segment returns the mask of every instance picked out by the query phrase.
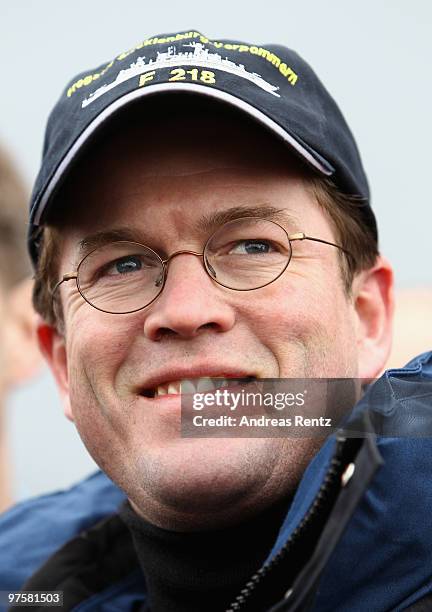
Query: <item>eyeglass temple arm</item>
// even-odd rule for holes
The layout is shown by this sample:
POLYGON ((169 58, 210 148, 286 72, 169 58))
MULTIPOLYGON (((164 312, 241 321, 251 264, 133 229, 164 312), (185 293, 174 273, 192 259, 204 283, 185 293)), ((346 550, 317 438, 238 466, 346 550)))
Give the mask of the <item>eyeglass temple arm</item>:
POLYGON ((73 279, 77 279, 77 274, 75 273, 68 273, 63 276, 61 280, 57 282, 53 289, 51 293, 51 297, 53 298, 57 290, 62 283, 73 279))
POLYGON ((346 249, 334 243, 321 239, 311 237, 302 232, 294 234, 288 236, 290 241, 307 240, 313 241, 333 246, 339 249, 349 256, 354 259, 353 255, 346 249))

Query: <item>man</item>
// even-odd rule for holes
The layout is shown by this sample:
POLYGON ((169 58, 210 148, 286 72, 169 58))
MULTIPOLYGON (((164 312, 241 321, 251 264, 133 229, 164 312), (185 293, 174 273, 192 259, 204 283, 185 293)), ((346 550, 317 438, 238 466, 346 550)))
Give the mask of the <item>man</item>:
POLYGON ((22 180, 6 152, 0 148, 0 315, 0 490, 0 510, 4 510, 12 504, 11 468, 4 411, 4 406, 8 392, 18 383, 24 381, 35 371, 40 359, 34 332, 35 318, 31 302, 32 282, 28 278, 30 267, 25 245, 27 194, 22 180))
MULTIPOLYGON (((388 263, 378 252, 375 220, 369 202, 367 182, 352 135, 336 105, 305 61, 284 47, 261 47, 233 41, 211 41, 195 31, 148 39, 97 70, 81 75, 69 84, 49 121, 43 164, 32 198, 30 248, 36 269, 34 303, 40 315, 38 340, 57 380, 67 417, 73 421, 93 458, 128 497, 118 510, 121 495, 100 474, 71 490, 7 514, 2 525, 10 530, 4 541, 20 560, 20 569, 1 566, 5 587, 63 591, 65 609, 117 610, 207 610, 386 609, 424 596, 428 570, 419 571, 394 585, 369 581, 380 569, 387 579, 392 570, 387 561, 396 555, 403 573, 409 563, 402 546, 370 557, 400 502, 399 491, 370 528, 370 494, 380 502, 401 465, 386 474, 374 438, 331 437, 325 444, 317 437, 180 437, 181 387, 201 391, 204 378, 214 378, 231 390, 238 380, 336 378, 374 379, 383 367, 391 347, 392 273, 388 263), (14 537, 18 527, 34 537, 31 556, 22 551, 23 537, 14 537)), ((430 358, 424 356, 415 366, 430 374, 430 358)), ((405 471, 412 487, 419 481, 405 471)))

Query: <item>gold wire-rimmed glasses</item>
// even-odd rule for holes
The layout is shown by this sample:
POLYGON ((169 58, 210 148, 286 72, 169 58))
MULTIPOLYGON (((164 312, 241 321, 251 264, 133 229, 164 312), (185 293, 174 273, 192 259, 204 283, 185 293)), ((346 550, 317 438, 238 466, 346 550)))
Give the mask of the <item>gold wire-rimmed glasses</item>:
POLYGON ((302 232, 290 234, 276 221, 254 217, 242 217, 222 225, 207 239, 202 252, 180 250, 173 253, 166 259, 162 259, 153 249, 140 243, 121 240, 110 242, 94 249, 81 260, 75 272, 65 274, 52 290, 53 301, 60 284, 75 279, 78 291, 86 302, 96 309, 109 314, 128 314, 147 308, 162 292, 167 278, 169 261, 181 254, 188 254, 200 257, 204 268, 212 280, 222 286, 237 291, 249 291, 264 287, 277 280, 287 269, 292 257, 292 242, 307 240, 321 243, 335 247, 352 258, 351 253, 344 248, 329 241, 309 236, 302 232))

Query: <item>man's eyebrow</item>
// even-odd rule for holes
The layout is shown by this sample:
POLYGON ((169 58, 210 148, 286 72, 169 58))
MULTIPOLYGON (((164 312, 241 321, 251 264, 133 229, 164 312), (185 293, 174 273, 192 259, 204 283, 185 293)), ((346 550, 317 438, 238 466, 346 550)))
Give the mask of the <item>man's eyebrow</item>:
MULTIPOLYGON (((259 205, 257 206, 237 206, 227 209, 214 212, 201 216, 193 225, 196 232, 205 232, 210 234, 220 226, 227 222, 246 217, 255 217, 275 221, 284 225, 288 225, 289 230, 297 231, 298 227, 298 219, 285 209, 281 209, 268 205, 259 205)), ((150 245, 151 240, 146 238, 141 231, 134 228, 126 227, 120 227, 111 229, 99 231, 88 235, 79 241, 75 263, 76 267, 82 259, 93 250, 114 241, 127 241, 150 245)))
POLYGON ((75 263, 77 264, 88 254, 95 249, 105 245, 111 242, 120 241, 126 241, 143 243, 143 234, 135 229, 127 227, 120 227, 112 229, 99 231, 84 237, 78 244, 78 249, 75 263))
POLYGON ((277 222, 283 225, 287 225, 289 230, 297 231, 299 226, 299 221, 297 217, 285 209, 281 209, 270 205, 259 205, 255 206, 238 206, 201 216, 194 225, 197 231, 205 231, 210 233, 225 223, 246 217, 255 217, 269 220, 277 222))

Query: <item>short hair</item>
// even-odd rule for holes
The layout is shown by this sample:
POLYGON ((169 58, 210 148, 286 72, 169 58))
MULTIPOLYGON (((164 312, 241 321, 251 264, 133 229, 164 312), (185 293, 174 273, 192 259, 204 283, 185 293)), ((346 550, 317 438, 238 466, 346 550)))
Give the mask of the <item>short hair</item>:
POLYGON ((0 284, 9 289, 30 274, 31 267, 26 248, 26 240, 28 196, 27 190, 21 177, 11 159, 4 149, 0 148, 0 284))
MULTIPOLYGON (((358 197, 342 193, 331 180, 318 175, 306 165, 304 161, 298 160, 305 173, 305 184, 329 219, 339 244, 352 254, 352 258, 340 251, 340 265, 343 283, 348 296, 350 294, 353 278, 356 273, 373 266, 378 255, 378 247, 375 234, 364 218, 361 203, 358 197)), ((33 296, 34 307, 47 323, 54 325, 58 323, 52 297, 52 291, 58 281, 59 261, 62 228, 67 222, 67 210, 52 207, 49 219, 38 238, 39 244, 39 256, 36 264, 35 281, 33 296)), ((154 121, 170 114, 174 105, 178 116, 226 117, 246 124, 252 129, 265 129, 239 111, 219 101, 205 100, 194 97, 192 110, 190 95, 177 94, 175 106, 172 102, 172 97, 167 96, 160 101, 155 95, 155 102, 146 101, 146 112, 154 121)), ((117 118, 112 120, 99 137, 105 142, 118 130, 120 134, 125 126, 135 127, 143 113, 138 102, 127 113, 123 111, 117 118)), ((57 201, 62 199, 63 186, 54 196, 57 201)), ((87 155, 92 150, 91 146, 85 150, 87 155)), ((56 309, 60 318, 62 308, 56 309)), ((65 186, 71 180, 66 177, 65 186)), ((71 174, 76 171, 74 167, 71 174)))

